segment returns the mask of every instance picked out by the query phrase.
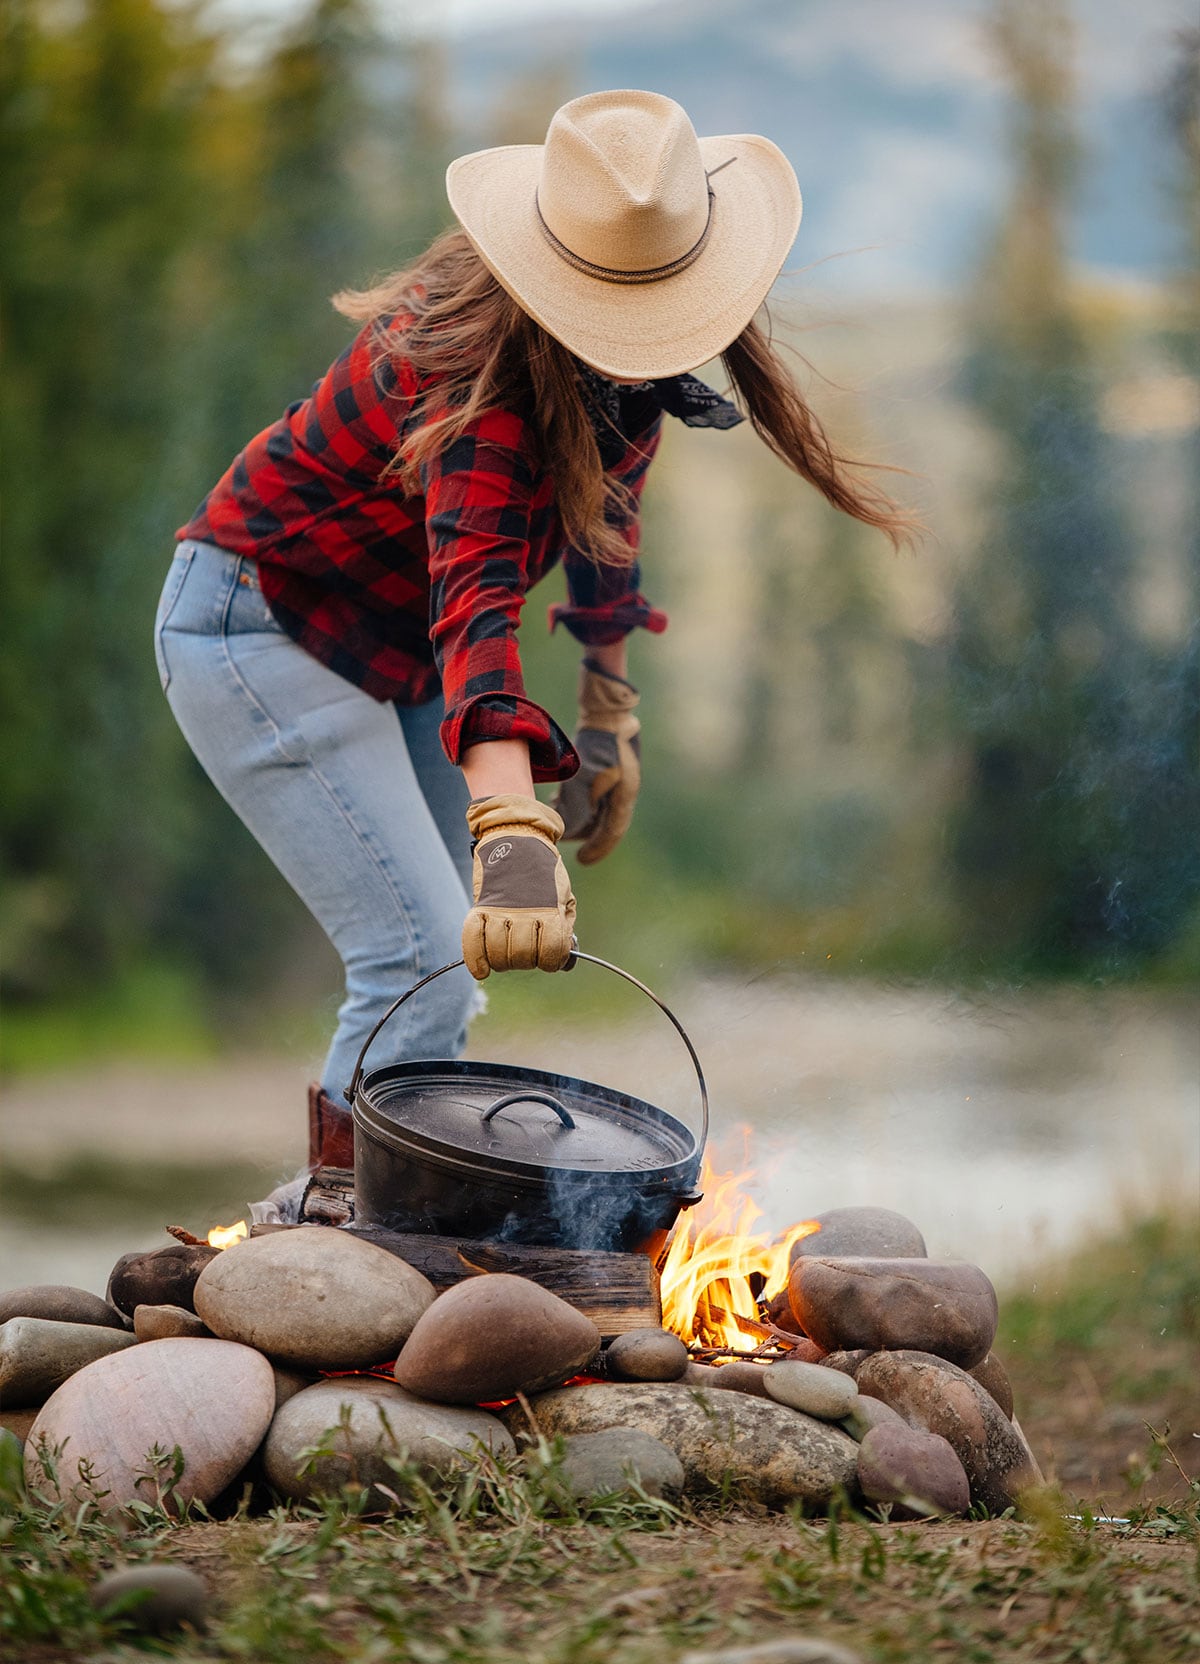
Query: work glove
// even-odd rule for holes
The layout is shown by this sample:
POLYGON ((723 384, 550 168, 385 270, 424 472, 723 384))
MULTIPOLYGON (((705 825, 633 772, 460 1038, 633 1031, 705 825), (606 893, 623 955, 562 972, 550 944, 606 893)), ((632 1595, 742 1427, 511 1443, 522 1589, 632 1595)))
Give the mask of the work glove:
POLYGON ((554 804, 564 823, 564 839, 583 840, 577 857, 584 866, 600 860, 616 846, 630 825, 641 779, 637 690, 629 682, 600 670, 585 658, 581 671, 579 690, 579 726, 574 742, 581 760, 579 771, 561 786, 554 804))
POLYGON ((467 808, 467 820, 473 839, 473 905, 463 927, 463 958, 472 976, 481 981, 493 971, 539 968, 550 972, 568 968, 574 944, 575 899, 556 845, 563 832, 563 821, 553 809, 531 797, 509 794, 474 800, 467 808))

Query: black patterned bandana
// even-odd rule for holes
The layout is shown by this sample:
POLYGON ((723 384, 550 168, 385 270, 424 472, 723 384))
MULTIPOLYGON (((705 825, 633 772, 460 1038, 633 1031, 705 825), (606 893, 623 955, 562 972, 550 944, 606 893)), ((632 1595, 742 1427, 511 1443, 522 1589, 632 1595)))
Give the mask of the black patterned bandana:
POLYGON ((730 401, 690 373, 636 384, 615 383, 576 359, 580 385, 600 450, 602 466, 613 467, 630 441, 646 430, 660 413, 669 414, 690 427, 729 429, 746 420, 730 401))

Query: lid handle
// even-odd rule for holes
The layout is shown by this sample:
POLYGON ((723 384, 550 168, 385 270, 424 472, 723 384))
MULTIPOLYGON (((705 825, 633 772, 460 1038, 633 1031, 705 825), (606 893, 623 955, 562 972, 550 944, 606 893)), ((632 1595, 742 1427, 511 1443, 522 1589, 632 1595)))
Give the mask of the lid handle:
MULTIPOLYGON (((697 1077, 701 1103, 702 1121, 697 1153, 703 1152, 708 1137, 710 1116, 707 1086, 695 1047, 679 1020, 657 995, 632 974, 609 962, 576 949, 572 956, 572 962, 587 961, 612 972, 630 983, 654 1003, 674 1027, 686 1048, 697 1077)), ((464 965, 464 959, 458 959, 443 966, 421 979, 395 1000, 372 1029, 359 1053, 351 1081, 346 1090, 347 1101, 353 1106, 363 1075, 366 1054, 379 1032, 404 1003, 435 979, 464 965)), ((505 1099, 491 1107, 485 1115, 485 1119, 507 1103, 514 1100, 505 1099)), ((553 1107, 565 1115, 563 1107, 550 1100, 553 1107)))
POLYGON ((559 1118, 565 1128, 574 1131, 576 1123, 566 1108, 552 1095, 534 1090, 526 1092, 518 1092, 501 1097, 483 1112, 481 1119, 486 1123, 490 1122, 500 1110, 520 1102, 534 1102, 542 1104, 552 1109, 559 1118))

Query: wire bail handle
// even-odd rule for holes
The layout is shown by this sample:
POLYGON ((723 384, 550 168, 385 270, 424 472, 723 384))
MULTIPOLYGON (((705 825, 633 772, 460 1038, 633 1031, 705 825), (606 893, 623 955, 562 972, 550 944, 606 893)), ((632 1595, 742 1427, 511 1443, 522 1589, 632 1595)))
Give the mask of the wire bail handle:
MULTIPOLYGON (((702 1068, 695 1047, 679 1019, 652 990, 626 970, 601 958, 583 952, 575 948, 572 961, 587 961, 615 974, 631 984, 654 1003, 673 1026, 685 1046, 697 1077, 702 1111, 701 1132, 696 1154, 702 1153, 708 1139, 710 1119, 708 1092, 702 1068)), ((421 979, 395 1000, 372 1029, 359 1052, 351 1082, 346 1089, 347 1102, 353 1105, 363 1077, 366 1054, 381 1030, 403 1004, 434 980, 463 966, 466 962, 460 958, 441 967, 421 979)), ((502 1106, 497 1104, 492 1106, 493 1111, 502 1106)))

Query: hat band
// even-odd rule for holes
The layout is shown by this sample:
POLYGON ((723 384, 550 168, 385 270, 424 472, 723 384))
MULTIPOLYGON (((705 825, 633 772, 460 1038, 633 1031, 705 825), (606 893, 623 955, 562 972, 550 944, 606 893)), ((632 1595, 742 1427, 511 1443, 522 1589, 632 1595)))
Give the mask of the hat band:
POLYGON ((698 258, 709 238, 712 227, 714 191, 708 186, 708 211, 705 228, 696 243, 676 260, 654 268, 631 270, 601 266, 579 255, 562 242, 552 231, 543 217, 538 196, 535 191, 535 209, 541 230, 552 248, 564 261, 583 274, 605 281, 622 284, 642 284, 657 281, 675 275, 690 266, 698 258))

